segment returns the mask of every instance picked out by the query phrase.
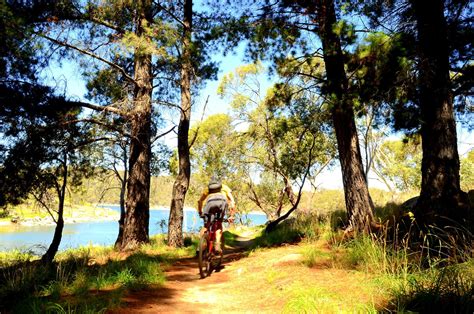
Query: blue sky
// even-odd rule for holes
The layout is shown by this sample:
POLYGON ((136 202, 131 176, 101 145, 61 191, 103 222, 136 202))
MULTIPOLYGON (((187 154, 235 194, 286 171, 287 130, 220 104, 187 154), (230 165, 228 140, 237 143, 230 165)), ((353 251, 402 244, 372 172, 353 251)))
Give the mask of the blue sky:
MULTIPOLYGON (((217 94, 217 89, 222 76, 233 71, 240 65, 245 64, 243 55, 244 46, 242 45, 236 48, 234 53, 230 53, 226 56, 216 55, 214 57, 216 61, 220 61, 218 77, 217 81, 208 81, 198 97, 195 100, 195 107, 192 114, 192 123, 199 122, 203 114, 203 106, 209 96, 209 98, 204 117, 218 113, 230 113, 230 108, 228 103, 217 94)), ((82 70, 78 64, 74 63, 63 63, 62 66, 55 64, 50 68, 45 69, 43 73, 44 77, 49 81, 51 85, 56 86, 59 91, 65 90, 67 95, 74 98, 82 99, 86 92, 85 83, 81 75, 82 70)), ((317 181, 317 185, 324 188, 331 189, 338 189, 342 188, 342 178, 340 167, 337 165, 331 169, 322 173, 317 181)), ((458 149, 461 158, 465 157, 468 151, 474 147, 474 133, 470 132, 458 126, 458 149)), ((370 179, 369 185, 373 187, 386 188, 374 176, 373 172, 368 174, 370 179)), ((165 140, 168 145, 172 147, 176 145, 176 135, 171 134, 165 140)), ((262 77, 262 86, 270 86, 271 82, 265 73, 262 77)), ((175 114, 170 114, 175 123, 178 124, 179 115, 175 114)), ((394 139, 400 135, 393 135, 394 139)))

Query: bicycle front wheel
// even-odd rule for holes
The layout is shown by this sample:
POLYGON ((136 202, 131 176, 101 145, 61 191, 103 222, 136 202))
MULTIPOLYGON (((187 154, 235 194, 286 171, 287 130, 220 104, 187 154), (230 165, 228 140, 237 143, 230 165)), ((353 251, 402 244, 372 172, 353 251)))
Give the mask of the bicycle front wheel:
POLYGON ((208 240, 209 236, 207 232, 200 237, 199 246, 199 252, 198 259, 200 278, 204 278, 209 274, 211 265, 210 266, 210 261, 208 247, 208 240))

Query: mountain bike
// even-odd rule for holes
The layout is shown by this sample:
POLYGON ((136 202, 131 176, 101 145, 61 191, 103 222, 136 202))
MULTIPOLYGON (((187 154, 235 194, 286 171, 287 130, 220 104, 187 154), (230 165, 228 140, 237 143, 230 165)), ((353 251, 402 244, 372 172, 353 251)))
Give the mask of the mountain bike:
POLYGON ((219 254, 215 249, 216 241, 216 232, 220 226, 222 231, 221 222, 217 219, 213 219, 212 215, 207 214, 203 217, 204 219, 204 226, 207 230, 200 236, 199 245, 199 250, 198 259, 199 271, 201 278, 204 278, 211 275, 213 269, 217 269, 221 266, 225 244, 224 243, 224 237, 225 236, 221 235, 221 250, 219 254))

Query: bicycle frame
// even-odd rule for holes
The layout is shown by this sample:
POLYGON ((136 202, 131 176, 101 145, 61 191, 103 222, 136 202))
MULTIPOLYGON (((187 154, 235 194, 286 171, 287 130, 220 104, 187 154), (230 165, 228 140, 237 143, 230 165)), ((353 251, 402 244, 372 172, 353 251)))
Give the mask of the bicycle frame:
MULTIPOLYGON (((215 219, 211 219, 209 214, 205 219, 204 226, 207 230, 200 236, 199 251, 199 271, 202 279, 211 274, 213 268, 219 267, 222 261, 223 254, 222 251, 216 255, 215 245, 217 230, 222 229, 222 221, 215 219), (216 261, 215 265, 212 264, 216 261)), ((224 242, 223 235, 220 242, 223 247, 224 242)))
POLYGON ((219 220, 218 222, 215 218, 212 222, 208 220, 205 224, 205 227, 209 236, 207 239, 208 248, 208 252, 212 254, 215 252, 214 241, 215 243, 217 230, 221 229, 222 231, 222 224, 219 220))

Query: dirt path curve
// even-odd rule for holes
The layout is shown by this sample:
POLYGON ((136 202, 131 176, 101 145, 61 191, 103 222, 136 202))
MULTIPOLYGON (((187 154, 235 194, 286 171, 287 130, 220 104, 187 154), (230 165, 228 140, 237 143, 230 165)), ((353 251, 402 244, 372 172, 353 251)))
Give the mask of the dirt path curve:
POLYGON ((229 294, 224 289, 225 283, 232 279, 233 262, 246 256, 245 248, 251 244, 251 240, 247 238, 238 237, 234 248, 228 248, 224 251, 223 268, 217 272, 212 272, 211 276, 204 279, 200 279, 198 268, 198 262, 197 258, 188 258, 179 260, 165 270, 166 282, 163 286, 130 293, 125 296, 122 300, 123 302, 121 308, 109 311, 107 313, 185 313, 218 312, 221 307, 229 308, 229 294))

